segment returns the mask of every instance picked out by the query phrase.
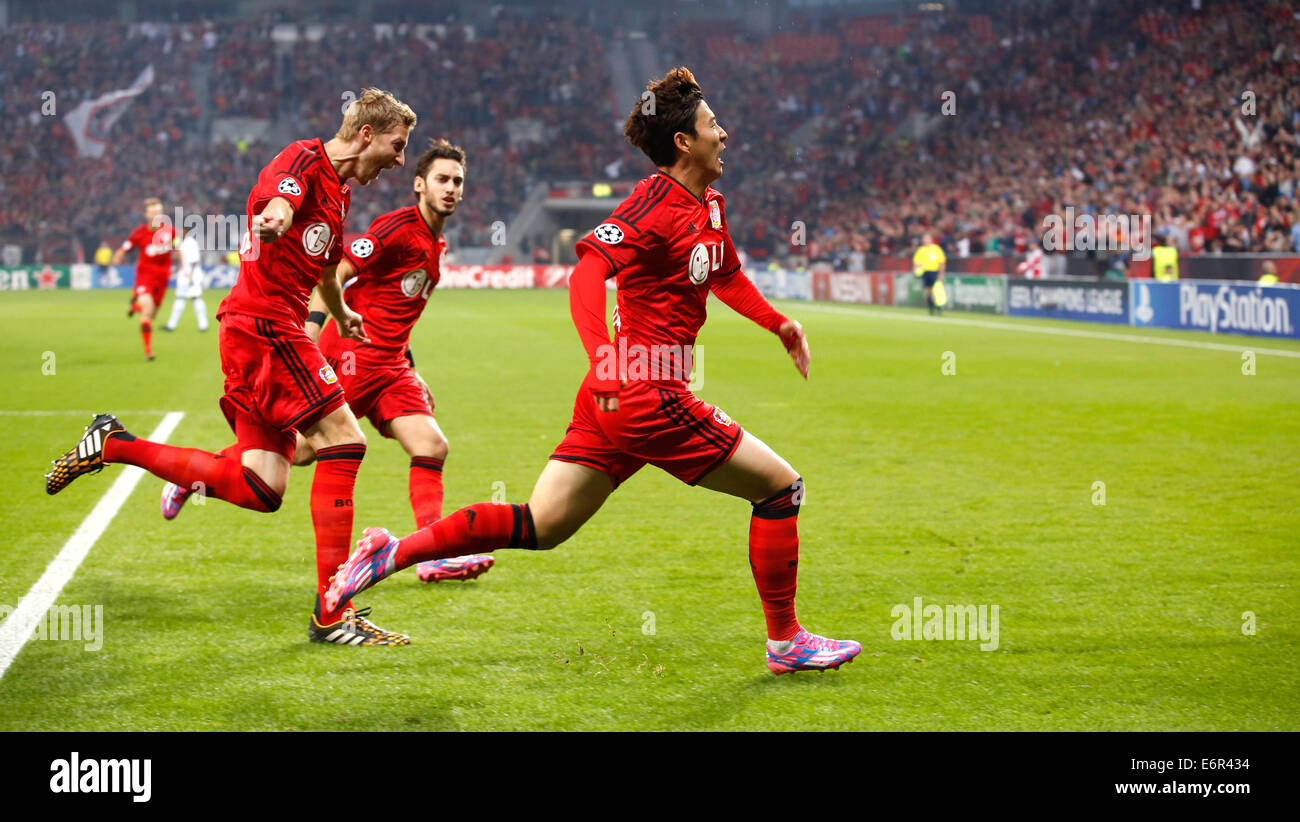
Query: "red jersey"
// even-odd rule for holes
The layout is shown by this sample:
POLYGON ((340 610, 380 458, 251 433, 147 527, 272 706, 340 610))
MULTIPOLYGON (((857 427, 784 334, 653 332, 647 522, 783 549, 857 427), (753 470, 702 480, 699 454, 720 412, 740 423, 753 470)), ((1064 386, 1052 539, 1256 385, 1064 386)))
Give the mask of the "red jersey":
MULTIPOLYGON (((366 232, 341 251, 359 275, 347 286, 347 301, 350 308, 362 315, 369 344, 351 343, 359 359, 373 361, 401 361, 408 344, 411 330, 422 314, 432 290, 440 280, 440 264, 448 245, 442 236, 436 238, 415 204, 377 217, 366 232)), ((321 348, 328 352, 338 347, 339 339, 336 324, 328 321, 320 338, 321 348)))
POLYGON ((607 261, 618 286, 614 323, 617 346, 692 346, 706 318, 706 303, 710 289, 736 276, 742 267, 727 229, 723 194, 709 186, 699 200, 684 185, 661 172, 640 181, 629 196, 606 221, 576 244, 580 261, 587 254, 599 254, 607 261))
POLYGON ((134 248, 139 248, 139 255, 136 267, 137 282, 159 280, 166 281, 170 276, 173 257, 173 227, 166 222, 156 229, 151 229, 147 223, 143 223, 131 232, 121 246, 121 250, 128 252, 134 248))
POLYGON ((283 197, 294 207, 293 225, 273 243, 255 243, 247 233, 240 247, 240 273, 234 288, 221 304, 217 317, 229 312, 298 325, 305 323, 310 293, 317 284, 324 267, 338 263, 343 226, 350 200, 350 191, 333 168, 320 139, 295 141, 277 155, 260 173, 247 201, 246 213, 250 224, 272 198, 283 197))

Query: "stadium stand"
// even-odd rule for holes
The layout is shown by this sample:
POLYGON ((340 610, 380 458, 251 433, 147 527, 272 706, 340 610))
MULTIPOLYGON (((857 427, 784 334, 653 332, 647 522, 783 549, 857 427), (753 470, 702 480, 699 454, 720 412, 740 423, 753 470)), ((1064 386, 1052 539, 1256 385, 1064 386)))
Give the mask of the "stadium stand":
MULTIPOLYGON (((792 17, 784 29, 767 35, 661 15, 649 33, 660 66, 684 63, 695 69, 732 136, 724 180, 736 241, 754 260, 791 256, 848 269, 865 254, 898 254, 915 245, 921 231, 935 229, 946 248, 980 254, 1022 254, 1038 241, 1043 218, 1069 205, 1080 211, 1153 215, 1155 226, 1185 253, 1300 251, 1300 143, 1300 22, 1287 3, 1247 0, 1198 12, 1181 3, 1114 5, 1102 16, 1081 0, 1017 1, 987 13, 792 17), (790 245, 795 220, 807 226, 808 245, 790 245), (953 92, 954 116, 941 114, 944 92, 953 92)), ((504 11, 487 26, 278 26, 270 21, 154 24, 96 23, 93 38, 82 23, 13 23, 0 29, 0 108, 12 130, 0 155, 0 237, 49 258, 47 237, 70 236, 85 256, 105 238, 115 242, 135 221, 140 197, 154 194, 191 212, 240 214, 251 173, 293 136, 331 134, 348 92, 379 83, 406 99, 422 117, 417 138, 447 134, 470 152, 470 189, 455 246, 488 246, 493 223, 507 223, 539 182, 636 178, 649 169, 618 137, 627 101, 615 101, 606 61, 612 33, 585 19, 527 17, 504 11), (41 92, 55 90, 60 116, 86 98, 126 86, 148 64, 158 78, 113 128, 111 150, 102 158, 80 158, 60 118, 40 113, 41 92), (213 122, 222 117, 266 121, 268 129, 248 139, 214 140, 213 122)), ((390 174, 355 199, 351 225, 363 225, 405 194, 409 180, 390 174)))

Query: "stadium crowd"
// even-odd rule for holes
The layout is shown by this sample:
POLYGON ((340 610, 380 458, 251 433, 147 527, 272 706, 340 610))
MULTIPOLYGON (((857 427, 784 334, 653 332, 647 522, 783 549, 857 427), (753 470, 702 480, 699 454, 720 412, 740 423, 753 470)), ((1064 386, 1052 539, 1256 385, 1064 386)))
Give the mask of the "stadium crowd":
MULTIPOLYGON (((1267 0, 1188 6, 1016 1, 996 14, 828 20, 795 15, 767 39, 737 32, 737 24, 661 22, 655 40, 661 65, 691 65, 731 134, 724 180, 733 237, 752 258, 793 255, 850 268, 866 254, 906 253, 930 229, 953 254, 1021 254, 1040 240, 1043 218, 1071 206, 1080 212, 1152 215, 1157 231, 1186 253, 1300 251, 1300 20, 1288 5, 1267 0), (805 227, 807 245, 791 244, 796 220, 805 227)), ((501 14, 490 27, 374 27, 324 25, 290 46, 274 41, 269 23, 93 24, 12 24, 0 29, 0 106, 13 135, 0 151, 0 237, 68 230, 89 250, 106 237, 115 242, 134 224, 144 195, 200 213, 241 213, 251 177, 280 145, 261 140, 214 144, 207 129, 213 117, 271 119, 274 134, 329 136, 349 95, 377 82, 409 102, 422 117, 412 151, 428 136, 447 135, 470 153, 467 193, 453 245, 488 245, 495 222, 509 223, 533 184, 544 181, 641 176, 649 167, 618 135, 628 101, 614 100, 605 53, 611 34, 580 22, 501 14), (149 64, 156 80, 112 128, 111 147, 102 158, 79 157, 61 118, 82 100, 125 87, 149 64), (56 93, 57 117, 42 113, 43 91, 56 93)), ((408 176, 390 173, 355 196, 350 225, 360 227, 407 195, 408 176)))
POLYGON ((1041 238, 1044 218, 1072 205, 1078 213, 1151 214, 1155 230, 1186 253, 1300 251, 1300 143, 1300 20, 1288 5, 1263 1, 1214 6, 1212 11, 1168 13, 1148 4, 1107 7, 1104 15, 1090 2, 1009 3, 1001 20, 934 16, 909 20, 902 42, 889 48, 847 26, 827 34, 805 27, 805 35, 831 41, 797 59, 772 59, 772 44, 684 27, 670 39, 680 60, 696 66, 716 93, 741 154, 728 167, 724 188, 741 211, 739 243, 755 255, 786 251, 847 266, 855 254, 894 254, 916 247, 923 232, 934 229, 948 250, 967 253, 1021 253, 1041 238), (808 228, 808 246, 784 248, 796 219, 808 228))

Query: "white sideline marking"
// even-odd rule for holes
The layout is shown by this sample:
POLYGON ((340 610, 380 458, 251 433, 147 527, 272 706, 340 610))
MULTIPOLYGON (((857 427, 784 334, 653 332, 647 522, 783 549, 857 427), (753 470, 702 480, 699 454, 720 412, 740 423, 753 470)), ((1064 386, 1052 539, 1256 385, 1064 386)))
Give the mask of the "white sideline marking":
MULTIPOLYGON (((102 412, 91 410, 0 410, 0 416, 94 416, 102 412)), ((118 416, 151 415, 163 415, 170 412, 160 409, 150 409, 136 410, 121 409, 113 411, 118 416)))
POLYGON ((1245 342, 1236 345, 1135 335, 1040 326, 1012 324, 947 316, 941 318, 867 309, 854 309, 808 303, 800 303, 797 308, 883 319, 952 324, 1001 330, 1048 334, 1182 347, 1239 352, 1248 351, 1285 357, 1300 358, 1300 351, 1256 347, 1245 342))
MULTIPOLYGON (((0 626, 0 679, 3 676, 55 600, 145 473, 144 469, 125 465, 120 474, 47 567, 42 575, 18 604, 13 612, 0 626)), ((184 412, 168 412, 147 439, 157 442, 165 442, 184 416, 184 412)))

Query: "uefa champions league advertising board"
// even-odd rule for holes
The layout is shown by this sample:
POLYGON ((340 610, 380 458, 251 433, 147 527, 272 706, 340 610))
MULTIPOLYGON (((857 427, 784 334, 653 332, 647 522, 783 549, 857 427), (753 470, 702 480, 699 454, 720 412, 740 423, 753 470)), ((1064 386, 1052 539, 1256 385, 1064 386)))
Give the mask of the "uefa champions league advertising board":
POLYGON ((1013 279, 1008 282, 1007 301, 1007 315, 1039 317, 1120 324, 1128 324, 1128 284, 1123 282, 1089 282, 1013 279))

